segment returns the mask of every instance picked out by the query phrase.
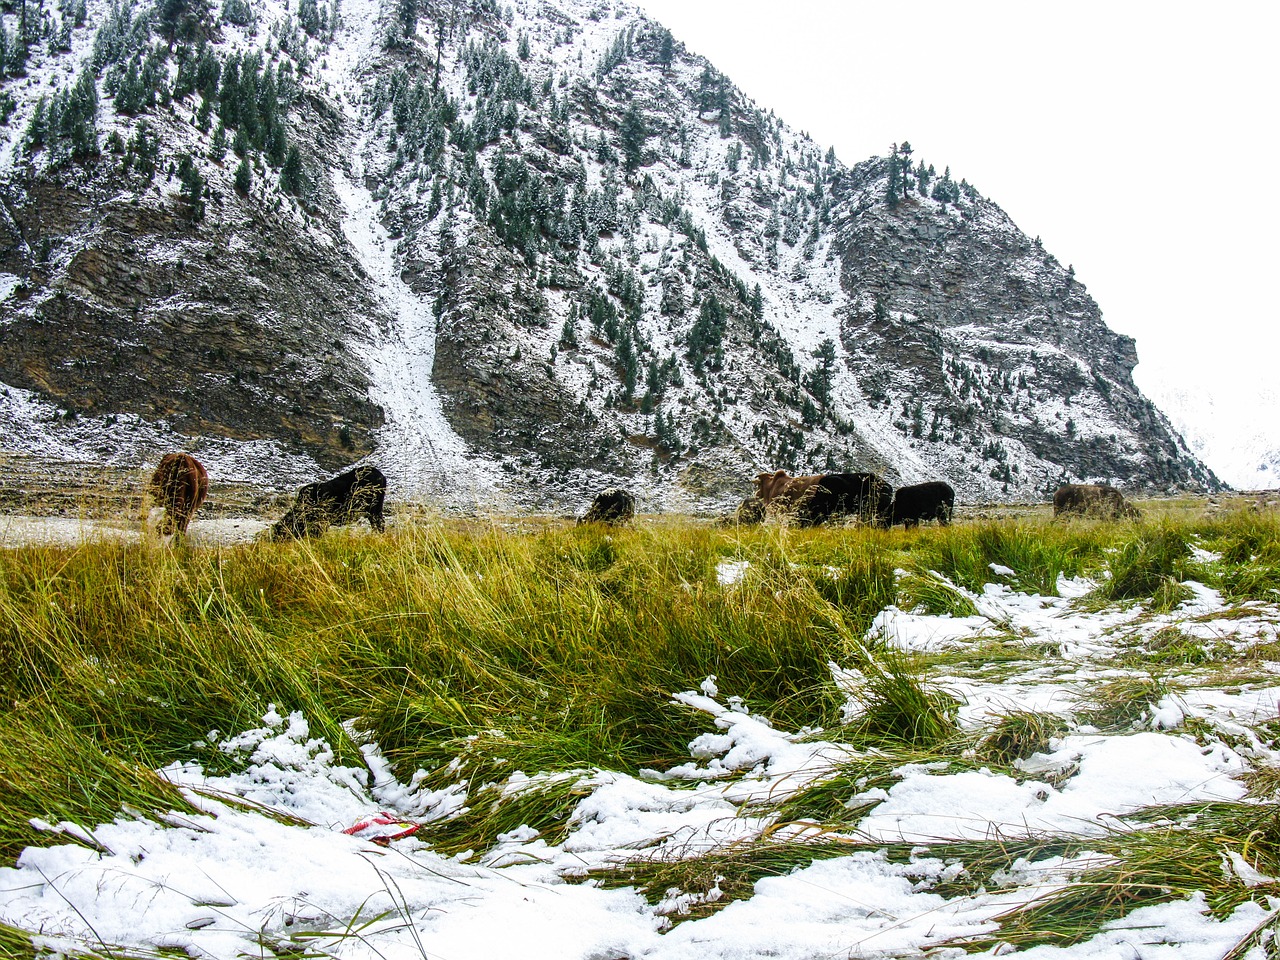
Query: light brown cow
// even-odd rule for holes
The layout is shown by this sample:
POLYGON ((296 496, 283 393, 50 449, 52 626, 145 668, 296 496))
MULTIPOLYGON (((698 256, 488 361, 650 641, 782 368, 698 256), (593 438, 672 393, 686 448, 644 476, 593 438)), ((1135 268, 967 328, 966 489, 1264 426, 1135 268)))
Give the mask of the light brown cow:
POLYGON ((772 506, 775 511, 794 511, 800 503, 807 498, 811 498, 823 475, 809 475, 793 477, 783 470, 778 470, 772 473, 759 473, 754 481, 755 496, 768 508, 772 506))
POLYGON ((208 490, 208 478, 206 468, 197 460, 187 453, 170 453, 163 456, 149 482, 150 491, 153 497, 165 510, 165 516, 158 529, 161 535, 178 534, 184 536, 191 518, 206 498, 208 490))

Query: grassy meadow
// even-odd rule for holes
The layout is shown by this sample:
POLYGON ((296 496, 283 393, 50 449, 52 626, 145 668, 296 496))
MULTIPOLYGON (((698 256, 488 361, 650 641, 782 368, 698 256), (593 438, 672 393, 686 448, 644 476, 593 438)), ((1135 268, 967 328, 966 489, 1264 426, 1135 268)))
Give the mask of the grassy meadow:
MULTIPOLYGON (((1015 590, 1055 597, 1060 577, 1092 577, 1099 586, 1076 601, 1082 610, 1133 606, 1136 619, 1174 610, 1191 595, 1186 581, 1203 582, 1244 612, 1280 602, 1280 519, 1244 509, 1214 517, 1177 505, 1135 523, 971 519, 948 528, 897 530, 716 527, 704 521, 648 517, 627 529, 423 518, 394 524, 385 536, 337 530, 310 542, 193 549, 154 542, 0 549, 0 858, 10 866, 24 849, 68 840, 34 824, 99 825, 122 815, 159 819, 189 807, 183 794, 154 772, 176 761, 196 761, 213 773, 238 763, 216 740, 256 725, 270 705, 301 712, 343 763, 361 764, 353 729, 379 745, 401 782, 422 769, 427 786, 465 785, 467 808, 429 825, 422 837, 442 855, 483 850, 523 823, 552 839, 563 835, 582 788, 578 777, 547 778, 518 794, 500 789, 511 773, 640 772, 688 762, 690 741, 711 727, 706 715, 670 700, 714 675, 717 688, 786 730, 812 728, 862 751, 856 763, 775 802, 778 823, 812 822, 805 837, 774 835, 677 860, 635 860, 592 876, 599 884, 634 884, 656 898, 674 888, 697 894, 718 883, 723 900, 694 907, 694 917, 751 895, 755 880, 862 848, 846 798, 909 762, 1019 771, 1018 763, 1073 726, 1127 730, 1167 691, 1276 682, 1277 644, 1210 644, 1171 627, 1114 654, 1115 674, 1069 717, 1015 710, 976 729, 957 722, 957 703, 934 683, 940 675, 988 677, 1058 655, 1042 638, 1011 633, 968 649, 913 653, 888 646, 867 631, 886 606, 965 617, 997 565, 1015 590), (832 663, 864 677, 862 709, 850 717, 832 663), (738 581, 723 583, 725 564, 737 564, 738 581)), ((1087 843, 1109 857, 1072 883, 1003 917, 1000 942, 1073 944, 1141 905, 1203 891, 1214 912, 1280 895, 1280 769, 1258 760, 1245 801, 1143 812, 1151 828, 1087 843), (1265 880, 1248 884, 1222 865, 1228 852, 1238 855, 1265 880)), ((1018 859, 1068 855, 1084 841, 1057 837, 942 843, 931 853, 964 864, 943 894, 990 886, 1018 859)), ((36 956, 27 931, 0 925, 0 956, 36 956)), ((1279 716, 1256 727, 1256 742, 1277 747, 1279 716)), ((1206 723, 1188 731, 1206 744, 1226 735, 1206 723)), ((891 859, 910 860, 918 847, 878 845, 891 859)), ((960 945, 986 950, 995 940, 960 945)))

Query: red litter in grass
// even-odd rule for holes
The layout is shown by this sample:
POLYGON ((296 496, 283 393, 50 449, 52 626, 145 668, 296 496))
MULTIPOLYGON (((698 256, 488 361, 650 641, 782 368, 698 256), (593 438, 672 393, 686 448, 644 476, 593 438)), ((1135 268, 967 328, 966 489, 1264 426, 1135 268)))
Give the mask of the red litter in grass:
POLYGON ((392 841, 407 837, 417 832, 420 828, 421 824, 403 819, 384 811, 373 816, 362 819, 342 832, 349 835, 361 834, 362 839, 367 839, 378 845, 386 846, 392 841))

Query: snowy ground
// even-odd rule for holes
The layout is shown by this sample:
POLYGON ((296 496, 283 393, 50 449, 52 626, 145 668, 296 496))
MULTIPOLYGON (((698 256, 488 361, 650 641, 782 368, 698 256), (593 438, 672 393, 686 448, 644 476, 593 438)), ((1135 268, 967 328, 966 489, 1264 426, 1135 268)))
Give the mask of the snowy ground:
MULTIPOLYGON (((578 773, 582 793, 563 841, 553 844, 528 827, 513 831, 481 856, 444 857, 431 851, 432 823, 457 812, 463 800, 455 789, 432 792, 395 780, 374 743, 366 744, 364 768, 342 767, 289 704, 273 708, 255 729, 210 736, 241 763, 237 774, 213 777, 192 761, 162 770, 202 812, 160 825, 123 814, 112 824, 46 826, 93 844, 67 842, 25 851, 15 867, 0 870, 0 920, 42 933, 51 949, 75 940, 225 959, 303 945, 323 957, 483 960, 494 958, 785 958, 918 956, 949 939, 991 933, 999 913, 1058 886, 1088 857, 1020 863, 996 889, 947 899, 927 887, 957 868, 924 853, 908 866, 866 849, 757 882, 753 895, 704 918, 681 921, 679 896, 653 906, 634 888, 608 889, 581 880, 586 870, 633 857, 680 856, 755 837, 775 826, 768 804, 829 775, 835 765, 859 756, 849 745, 776 727, 766 717, 749 714, 709 676, 698 691, 673 692, 673 701, 704 711, 708 731, 691 743, 688 763, 637 777, 599 770, 578 773), (367 838, 404 829, 402 822, 422 824, 418 833, 379 846, 367 838), (344 833, 384 810, 395 823, 344 833)), ((1054 834, 1091 838, 1132 827, 1125 815, 1147 805, 1243 798, 1242 773, 1275 757, 1248 729, 1278 715, 1280 664, 1265 664, 1276 682, 1194 686, 1149 707, 1147 719, 1125 733, 1101 732, 1080 723, 1026 763, 1019 778, 984 767, 948 773, 930 765, 902 765, 890 786, 854 790, 847 803, 869 805, 850 838, 909 842, 1054 834), (1205 744, 1186 731, 1189 719, 1235 734, 1205 744)), ((1138 618, 1136 608, 1087 612, 1071 601, 1092 585, 1062 580, 1057 598, 1021 593, 999 582, 1008 572, 998 567, 970 617, 928 616, 887 608, 871 630, 893 646, 918 650, 960 650, 999 634, 1058 650, 999 677, 941 676, 934 680, 963 700, 961 723, 973 728, 1010 709, 1048 710, 1067 716, 1092 686, 1121 674, 1113 655, 1173 624, 1195 638, 1239 650, 1276 641, 1280 609, 1256 603, 1228 610, 1216 592, 1192 583, 1193 598, 1172 613, 1138 618)), ((1249 903, 1217 921, 1197 897, 1135 911, 1088 942, 1069 948, 1036 947, 1023 954, 1035 958, 1220 958, 1268 916, 1263 907, 1249 903)), ((728 559, 719 570, 719 590, 743 589, 753 574, 747 561, 728 559)), ((837 681, 856 693, 857 672, 835 670, 837 681)), ((527 787, 543 778, 514 775, 507 789, 527 787)), ((932 956, 961 956, 952 947, 932 956)))
MULTIPOLYGON (((73 546, 87 542, 114 541, 130 543, 140 542, 144 535, 141 523, 119 521, 107 521, 69 517, 0 516, 0 548, 38 545, 55 546, 73 546)), ((191 521, 187 534, 191 546, 224 546, 251 541, 270 525, 266 521, 254 518, 217 518, 191 521)))

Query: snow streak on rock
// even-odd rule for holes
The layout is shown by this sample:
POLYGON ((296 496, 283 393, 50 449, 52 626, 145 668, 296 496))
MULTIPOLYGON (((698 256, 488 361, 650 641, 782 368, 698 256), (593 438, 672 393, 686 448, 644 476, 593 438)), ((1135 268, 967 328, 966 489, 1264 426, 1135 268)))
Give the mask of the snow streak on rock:
MULTIPOLYGON (((367 186, 365 157, 369 149, 368 134, 361 132, 350 171, 337 171, 334 185, 344 207, 342 228, 385 311, 385 316, 369 317, 369 345, 362 350, 372 376, 371 399, 382 407, 386 419, 372 457, 388 475, 391 497, 427 494, 454 502, 473 503, 498 485, 495 465, 472 457, 464 441, 453 431, 444 415, 439 396, 432 383, 436 328, 430 304, 413 292, 401 278, 393 242, 380 222, 378 205, 367 186)), ((337 86, 349 92, 359 89, 360 52, 375 49, 376 4, 360 4, 349 12, 328 61, 337 86)), ((358 96, 342 97, 352 129, 359 129, 358 96)))

